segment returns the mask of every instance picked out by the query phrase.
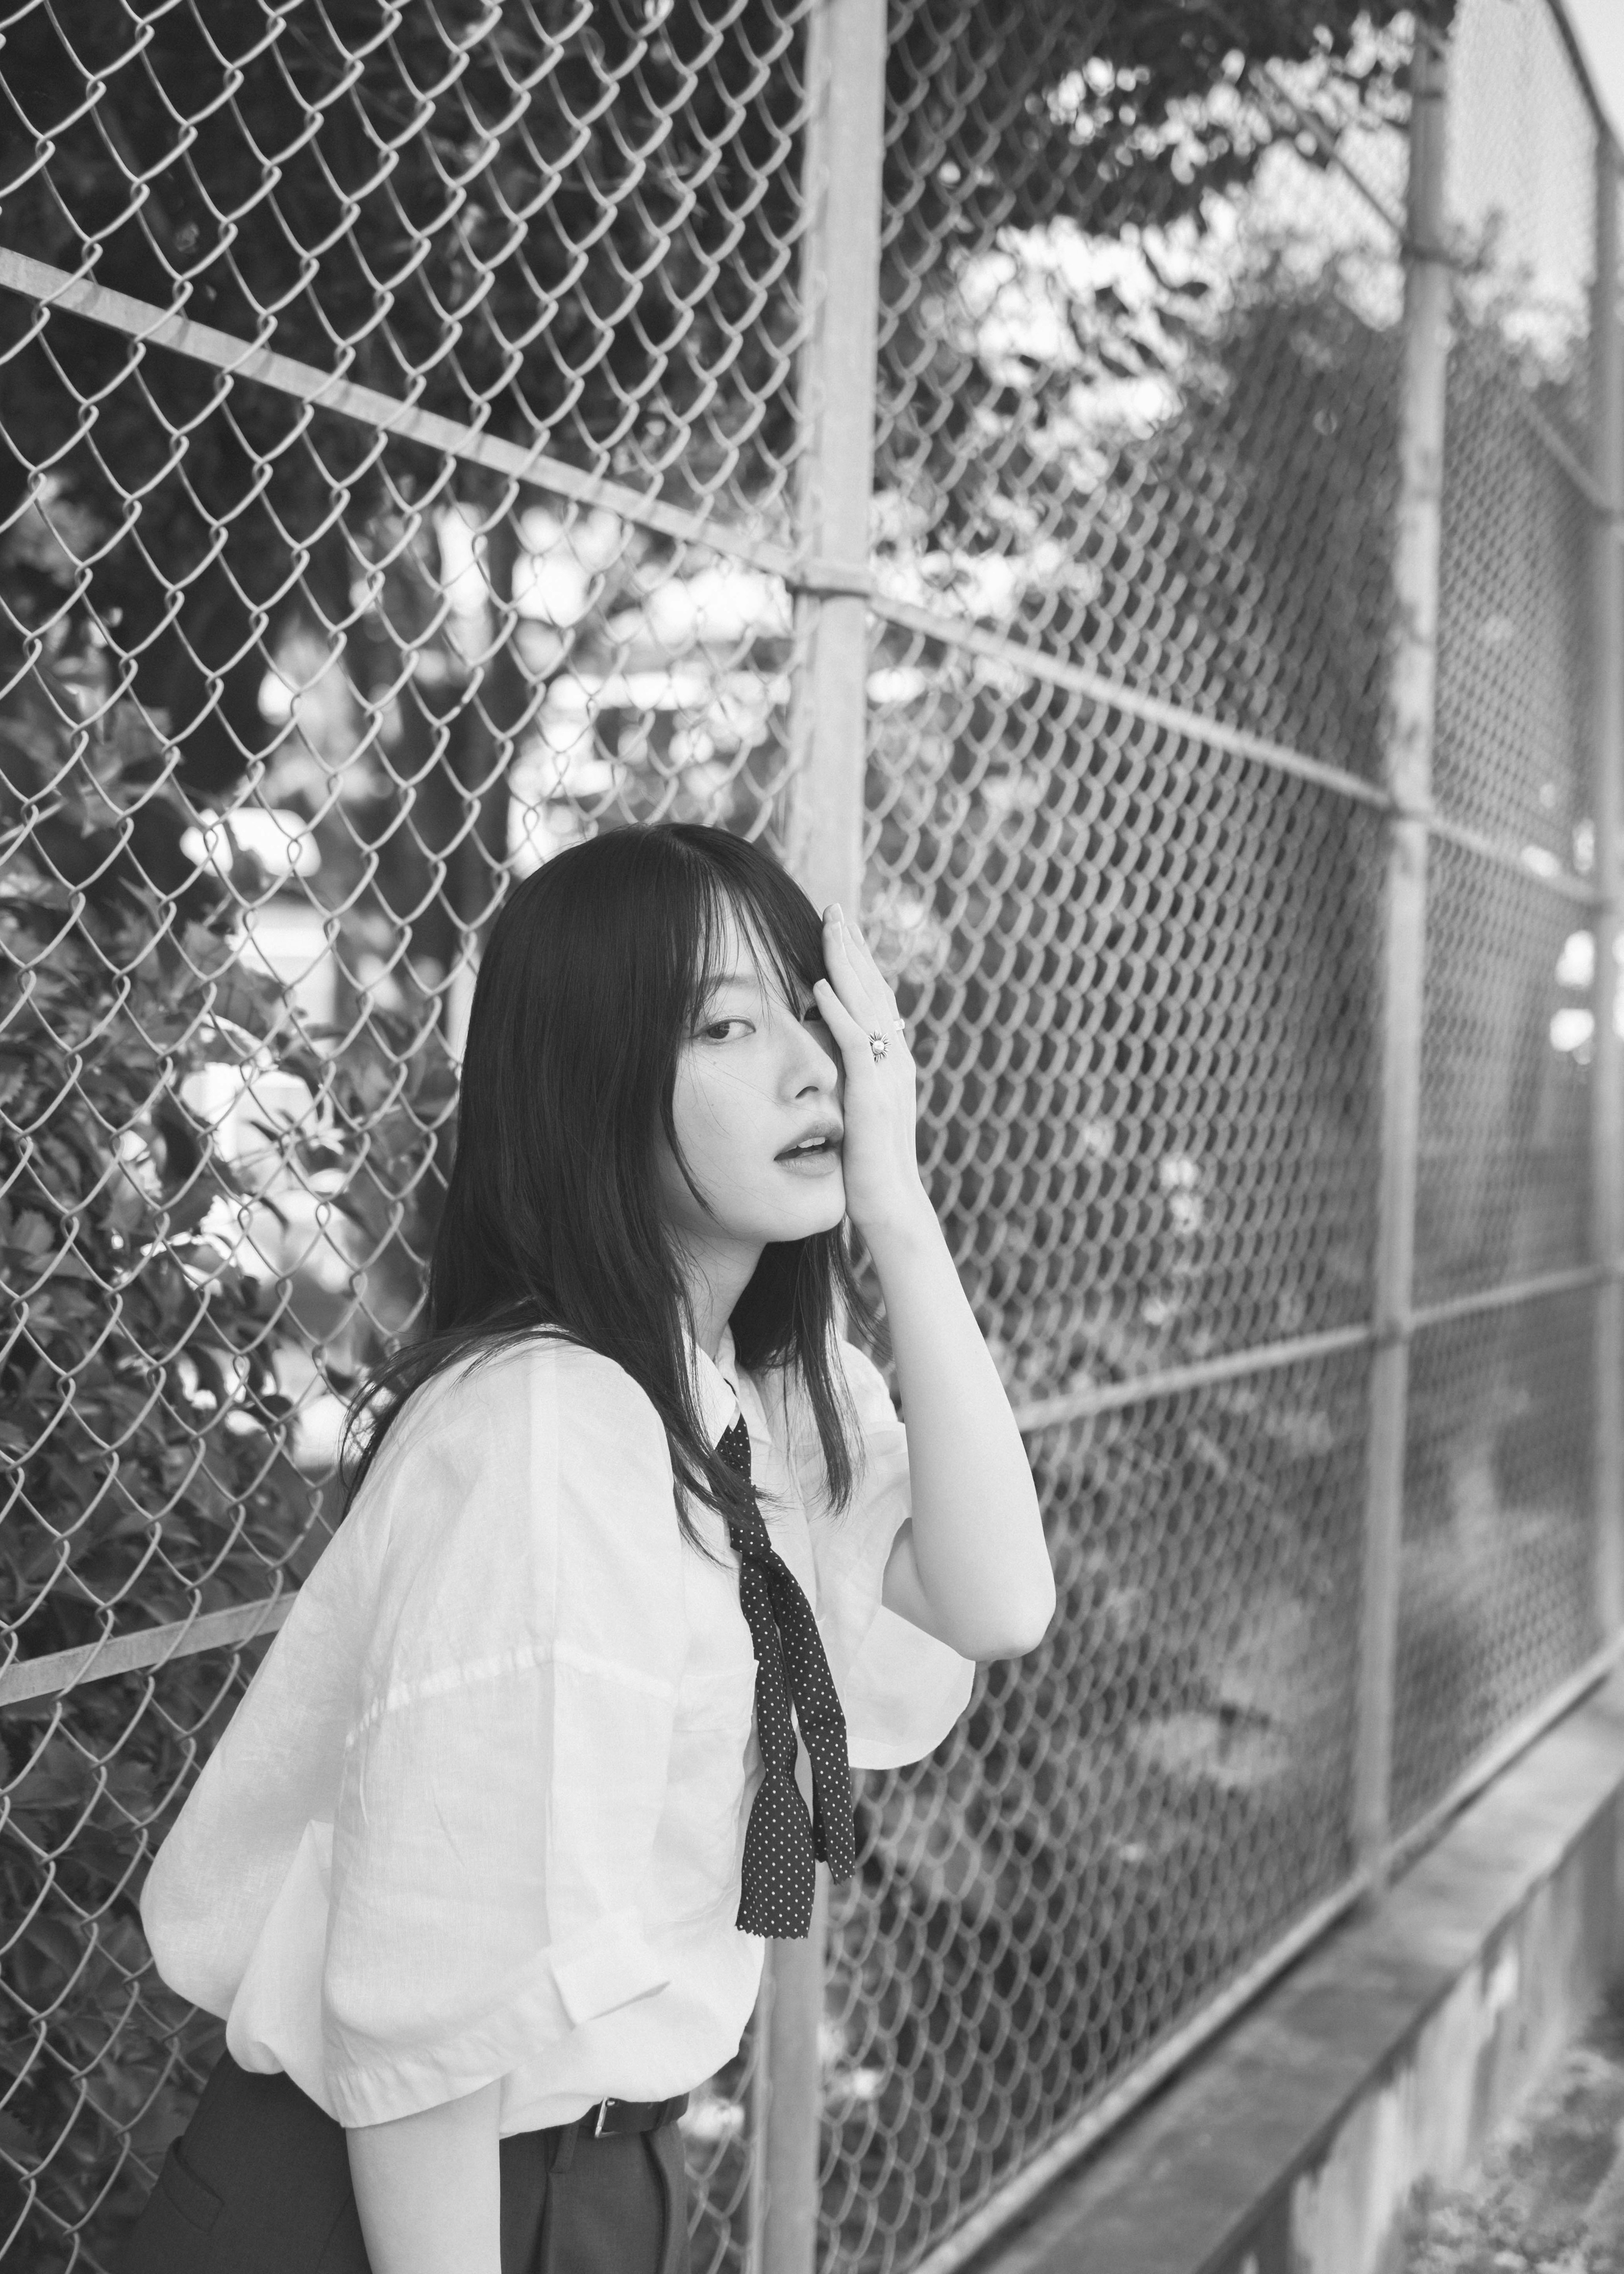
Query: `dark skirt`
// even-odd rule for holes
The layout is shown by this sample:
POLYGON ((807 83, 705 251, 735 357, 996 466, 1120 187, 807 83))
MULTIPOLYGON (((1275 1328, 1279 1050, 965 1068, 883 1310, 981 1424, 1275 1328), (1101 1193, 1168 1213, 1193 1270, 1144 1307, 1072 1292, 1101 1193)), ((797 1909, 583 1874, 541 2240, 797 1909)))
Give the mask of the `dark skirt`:
MULTIPOLYGON (((345 2132, 284 2074, 248 2074, 225 2054, 211 2074, 188 2129, 170 2148, 150 2198, 117 2261, 117 2274, 372 2274, 350 2179, 345 2132)), ((674 2120, 650 2132, 598 2136, 574 2125, 509 2135, 500 2142, 501 2274, 688 2274, 685 2165, 680 2135, 674 2120)))

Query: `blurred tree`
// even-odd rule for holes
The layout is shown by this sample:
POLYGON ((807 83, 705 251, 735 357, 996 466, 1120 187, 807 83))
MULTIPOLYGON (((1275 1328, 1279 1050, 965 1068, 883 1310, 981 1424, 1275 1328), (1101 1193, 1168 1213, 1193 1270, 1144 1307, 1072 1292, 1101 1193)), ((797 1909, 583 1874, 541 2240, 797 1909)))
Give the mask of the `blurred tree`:
MULTIPOLYGON (((926 1111, 937 1197, 1018 1389, 1032 1396, 1364 1315, 1371 1217, 1369 1105, 1376 839, 1358 808, 1149 724, 892 628, 883 649, 907 691, 879 718, 870 796, 879 821, 877 913, 927 1036, 952 1038, 933 1067, 926 1111)), ((1003 453, 1002 498, 955 529, 901 527, 895 557, 966 606, 989 551, 1002 563, 993 627, 1143 691, 1373 779, 1380 774, 1400 332, 1354 304, 1334 263, 1309 279, 1263 251, 1220 309, 1183 338, 1164 408, 1151 424, 1083 425, 1075 358, 1040 365, 949 499, 978 493, 987 456, 1003 453)), ((936 350, 961 368, 960 399, 995 389, 1002 360, 963 312, 936 350)), ((909 432, 937 430, 905 400, 909 432)))
MULTIPOLYGON (((138 41, 119 0, 81 0, 70 27, 41 8, 11 27, 0 64, 4 240, 73 269, 94 243, 101 277, 162 305, 184 283, 192 317, 484 426, 688 497, 766 494, 781 485, 793 416, 798 19, 773 0, 741 0, 718 26, 701 2, 507 8, 496 31, 483 0, 401 12, 372 0, 270 15, 259 0, 157 11, 138 41)), ((492 512, 492 486, 407 448, 186 362, 63 316, 26 346, 27 311, 6 304, 0 417, 16 453, 0 508, 15 509, 30 465, 51 464, 54 510, 79 514, 88 573, 79 598, 131 661, 132 692, 183 749, 185 787, 222 800, 269 738, 257 696, 275 623, 292 610, 332 635, 357 621, 352 589, 375 565, 363 532, 376 512, 460 493, 492 512)), ((1331 103, 1382 111, 1393 100, 1390 69, 1360 57, 1361 26, 1387 24, 1398 10, 1268 1, 1061 9, 928 1, 895 11, 888 305, 929 306, 899 285, 999 225, 1026 226, 1086 208, 1094 228, 1202 216, 1204 198, 1250 179, 1267 140, 1245 104, 1210 102, 1257 58, 1315 64, 1331 103)), ((932 429, 939 450, 958 447, 951 417, 932 429)), ((511 702, 488 725, 500 742, 511 702)))
MULTIPOLYGON (((395 1242, 422 1256, 422 1175, 448 1099, 446 1073, 387 1020, 352 1048, 335 1077, 300 1044, 282 988, 244 967, 233 936, 237 905, 263 878, 193 877, 177 905, 147 881, 147 850, 163 817, 184 824, 167 754, 136 704, 112 689, 104 651, 90 646, 25 666, 18 643, 0 644, 0 1625, 30 1657, 263 1597, 278 1572, 299 1580, 327 1536, 287 1444, 289 1403, 274 1363, 288 1340, 290 1293, 246 1231, 267 1210, 267 1168, 332 1178, 369 1255, 395 1242), (325 1119, 276 1127, 267 1100, 280 1079, 327 1095, 325 1119), (225 1119, 245 1106, 262 1141, 254 1175, 221 1141, 225 1119)), ((154 1980, 133 1900, 139 1864, 179 1805, 202 1739, 240 1687, 235 1662, 207 1653, 147 1677, 125 1675, 8 1710, 0 1758, 6 1839, 0 1845, 0 1911, 9 1924, 0 2013, 0 2240, 22 2201, 4 2172, 38 2176, 42 2206, 28 2215, 30 2266, 79 2264, 71 2234, 96 2204, 113 2231, 144 2188, 128 2146, 152 2156, 176 2128, 220 2033, 154 1980)))
MULTIPOLYGON (((184 281, 192 317, 508 436, 701 494, 740 446, 735 429, 747 418, 761 452, 782 429, 783 320, 774 321, 793 178, 772 163, 791 128, 795 89, 781 65, 792 35, 763 4, 722 40, 691 0, 651 24, 642 4, 505 10, 499 30, 483 0, 402 11, 372 0, 273 14, 255 0, 159 11, 139 41, 118 0, 85 0, 68 32, 41 9, 11 29, 1 64, 7 241, 76 269, 94 242, 100 275, 162 305, 184 281)), ((184 748, 188 787, 220 796, 265 738, 255 703, 267 620, 296 600, 331 627, 349 621, 359 529, 394 496, 417 507, 441 491, 439 463, 249 385, 231 388, 180 357, 154 350, 134 373, 127 342, 62 318, 42 342, 11 355, 0 410, 18 456, 41 465, 68 445, 57 479, 115 539, 96 553, 86 599, 135 662, 134 692, 184 748), (94 399, 94 433, 73 440, 94 399)), ((26 318, 10 305, 12 343, 26 318)))

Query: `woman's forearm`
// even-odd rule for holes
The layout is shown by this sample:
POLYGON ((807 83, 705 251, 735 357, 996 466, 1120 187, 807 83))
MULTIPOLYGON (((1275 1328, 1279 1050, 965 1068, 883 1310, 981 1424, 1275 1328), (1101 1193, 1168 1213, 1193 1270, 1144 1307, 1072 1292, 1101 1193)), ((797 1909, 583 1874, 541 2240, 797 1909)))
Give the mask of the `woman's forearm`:
POLYGON ((499 2081, 462 2098, 387 2122, 346 2130, 352 2184, 372 2274, 500 2274, 499 2126, 500 2084, 499 2081))
POLYGON ((896 998, 857 929, 831 904, 823 926, 826 975, 814 983, 816 1003, 840 1052, 843 1073, 842 1166, 847 1212, 867 1243, 880 1280, 904 1405, 914 1517, 902 1529, 885 1568, 883 1603, 968 1656, 981 1660, 1022 1653, 1040 1641, 1054 1613, 1054 1585, 1035 1495, 1019 1432, 918 1172, 915 1074, 896 998))
POLYGON ((972 1659, 1019 1655, 1039 1643, 1054 1614, 1055 1589, 1036 1495, 1017 1422, 934 1214, 921 1192, 920 1207, 868 1237, 883 1296, 907 1433, 914 1521, 887 1568, 883 1600, 972 1659))

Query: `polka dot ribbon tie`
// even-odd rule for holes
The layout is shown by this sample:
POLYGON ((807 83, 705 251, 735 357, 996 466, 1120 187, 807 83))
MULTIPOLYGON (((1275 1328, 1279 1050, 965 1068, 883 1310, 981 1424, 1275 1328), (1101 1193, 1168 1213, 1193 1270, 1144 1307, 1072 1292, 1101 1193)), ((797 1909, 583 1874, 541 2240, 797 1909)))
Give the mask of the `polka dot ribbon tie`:
MULTIPOLYGON (((848 1878, 853 1868, 853 1811, 846 1725, 811 1606, 792 1572, 772 1546, 753 1493, 750 1514, 729 1524, 730 1539, 741 1560, 741 1600, 757 1661, 756 1693, 757 1731, 764 1771, 747 1826, 738 1927, 746 1932, 781 1939, 804 1938, 809 1931, 816 1884, 815 1861, 824 1860, 836 1881, 848 1878), (792 1699, 811 1763, 814 1802, 811 1822, 794 1774, 797 1743, 789 1707, 792 1699)), ((718 1452, 725 1463, 748 1483, 752 1471, 748 1428, 741 1415, 718 1441, 718 1452)))

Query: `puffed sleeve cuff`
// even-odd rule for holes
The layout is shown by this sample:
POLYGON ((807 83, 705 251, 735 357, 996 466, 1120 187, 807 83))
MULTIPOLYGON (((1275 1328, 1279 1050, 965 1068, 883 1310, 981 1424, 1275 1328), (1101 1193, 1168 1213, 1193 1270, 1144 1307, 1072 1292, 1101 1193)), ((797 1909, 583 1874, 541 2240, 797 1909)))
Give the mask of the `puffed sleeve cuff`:
POLYGON ((499 2000, 450 2037, 437 2036, 432 2051, 370 2044, 330 2012, 327 2018, 325 2072, 330 2112, 347 2128, 384 2122, 466 2096, 511 2073, 548 2043, 561 2040, 570 2029, 667 1988, 671 1977, 644 1939, 639 1912, 628 1908, 606 1916, 538 1954, 531 1966, 499 2000))
POLYGON ((848 1673, 843 1693, 848 1731, 848 1756, 854 1769, 882 1769, 903 1766, 926 1758, 951 1733, 970 1702, 977 1668, 946 1645, 881 1605, 848 1673))

